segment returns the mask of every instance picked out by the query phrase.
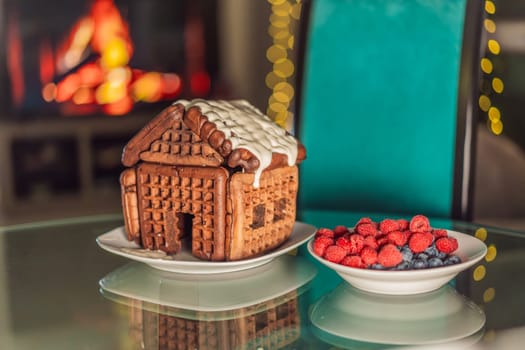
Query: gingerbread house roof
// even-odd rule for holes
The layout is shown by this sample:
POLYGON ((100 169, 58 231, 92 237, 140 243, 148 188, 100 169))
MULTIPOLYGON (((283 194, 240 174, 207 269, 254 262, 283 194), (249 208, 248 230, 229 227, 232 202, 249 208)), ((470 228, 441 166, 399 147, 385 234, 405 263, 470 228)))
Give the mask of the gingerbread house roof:
POLYGON ((173 165, 216 166, 226 165, 232 168, 240 167, 246 172, 259 173, 266 169, 271 169, 283 166, 299 164, 306 156, 305 148, 299 141, 246 101, 208 101, 199 99, 191 101, 179 100, 164 110, 152 120, 131 139, 124 148, 121 162, 126 166, 133 166, 141 160, 173 165))

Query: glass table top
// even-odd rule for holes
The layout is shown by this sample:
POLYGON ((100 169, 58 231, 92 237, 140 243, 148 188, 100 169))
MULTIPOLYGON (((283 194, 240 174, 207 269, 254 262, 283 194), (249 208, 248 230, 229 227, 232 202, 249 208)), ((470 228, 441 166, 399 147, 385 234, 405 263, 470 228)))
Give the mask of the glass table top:
MULTIPOLYGON (((332 271, 308 255, 303 245, 252 268, 209 275, 162 271, 138 261, 103 250, 96 243, 96 238, 124 225, 121 215, 107 215, 4 227, 0 227, 0 342, 2 349, 282 349, 387 349, 391 348, 432 349, 464 348, 481 349, 521 349, 525 337, 525 233, 455 221, 431 219, 433 226, 450 229, 475 236, 484 242, 488 249, 484 259, 456 276, 452 281, 432 292, 407 296, 393 296, 368 293, 352 287, 332 271)), ((333 227, 340 224, 353 225, 362 213, 311 213, 302 217, 317 227, 333 227)))

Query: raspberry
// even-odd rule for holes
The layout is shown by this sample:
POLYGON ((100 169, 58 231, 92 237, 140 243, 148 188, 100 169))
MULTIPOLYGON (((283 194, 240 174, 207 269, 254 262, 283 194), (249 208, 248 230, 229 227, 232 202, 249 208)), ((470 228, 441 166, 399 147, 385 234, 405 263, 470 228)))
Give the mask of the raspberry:
POLYGON ((338 237, 342 236, 348 233, 349 233, 349 229, 345 226, 341 225, 337 225, 333 230, 335 236, 338 237))
POLYGON ((377 259, 378 263, 385 267, 393 267, 397 265, 402 262, 403 258, 401 253, 394 244, 385 244, 381 249, 378 254, 377 259))
POLYGON ((360 252, 360 256, 362 260, 366 265, 370 265, 376 263, 378 254, 376 250, 372 248, 368 247, 364 247, 360 252))
POLYGON ((347 254, 346 250, 341 247, 336 245, 334 245, 327 247, 324 256, 325 259, 331 262, 338 263, 342 261, 343 259, 347 254))
POLYGON ((320 236, 324 236, 332 238, 334 238, 334 231, 330 229, 326 228, 319 228, 316 232, 315 236, 317 237, 320 236))
POLYGON ((431 234, 427 233, 415 232, 410 237, 408 243, 411 250, 415 253, 421 253, 431 245, 433 240, 433 236, 431 234))
POLYGON ((408 220, 404 219, 399 219, 397 220, 400 226, 400 230, 403 231, 407 230, 409 228, 409 224, 408 220))
POLYGON ((362 224, 371 224, 374 222, 370 219, 372 218, 367 217, 363 217, 359 219, 355 226, 357 227, 358 226, 362 224))
POLYGON ((447 237, 448 235, 447 231, 443 229, 434 229, 433 228, 432 233, 436 238, 441 237, 447 237))
POLYGON ((319 256, 323 256, 327 247, 334 245, 334 241, 332 238, 325 236, 319 236, 314 239, 313 246, 313 252, 319 256))
POLYGON ((377 237, 376 241, 378 246, 382 246, 388 243, 389 242, 388 239, 387 235, 382 235, 378 237, 377 237))
POLYGON ((363 261, 361 257, 357 255, 347 255, 341 262, 341 264, 347 266, 357 268, 366 268, 367 266, 363 261))
POLYGON ((375 237, 373 236, 366 236, 364 239, 364 244, 365 248, 367 246, 375 250, 377 250, 377 249, 379 246, 377 242, 375 237))
POLYGON ((378 230, 377 229, 373 223, 365 223, 357 226, 356 225, 356 230, 360 235, 365 236, 371 235, 374 236, 378 234, 378 230))
POLYGON ((385 219, 381 221, 379 225, 379 229, 382 233, 386 234, 395 231, 400 230, 400 226, 397 220, 389 219, 385 219))
POLYGON ((407 240, 407 236, 404 232, 398 231, 395 231, 388 233, 387 238, 389 243, 395 244, 395 245, 400 247, 406 244, 407 240))
POLYGON ((336 242, 337 245, 343 248, 350 254, 357 254, 360 252, 364 245, 364 237, 358 234, 353 234, 347 237, 340 237, 336 242))
POLYGON ((458 243, 456 238, 452 237, 441 237, 439 238, 438 238, 435 244, 438 251, 448 254, 449 254, 455 251, 458 247, 458 243))
POLYGON ((409 225, 410 231, 415 232, 426 232, 431 230, 429 221, 427 217, 423 215, 415 215, 411 220, 409 225))

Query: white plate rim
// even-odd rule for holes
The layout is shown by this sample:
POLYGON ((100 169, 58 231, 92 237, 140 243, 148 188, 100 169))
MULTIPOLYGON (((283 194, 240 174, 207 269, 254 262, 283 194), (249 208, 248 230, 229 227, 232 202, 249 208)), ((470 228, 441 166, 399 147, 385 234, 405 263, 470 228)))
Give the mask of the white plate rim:
POLYGON ((126 253, 122 248, 131 249, 142 249, 139 245, 134 242, 129 242, 125 236, 124 226, 120 226, 109 231, 97 237, 95 242, 103 249, 111 253, 122 256, 131 260, 142 262, 147 264, 154 268, 166 271, 193 274, 209 274, 231 272, 238 271, 262 265, 269 262, 275 258, 296 248, 307 241, 315 235, 317 228, 311 225, 302 222, 296 221, 293 227, 292 232, 288 240, 272 251, 266 254, 253 258, 234 261, 214 262, 199 260, 193 256, 187 260, 172 260, 160 258, 147 257, 126 253))
MULTIPOLYGON (((312 245, 315 237, 312 237, 307 244, 307 249, 311 256, 321 263, 332 269, 338 273, 376 281, 395 282, 399 283, 404 281, 418 279, 426 280, 451 275, 451 278, 460 272, 472 266, 482 259, 487 254, 487 247, 482 241, 475 237, 467 234, 447 229, 447 233, 452 237, 458 239, 459 247, 455 254, 461 257, 462 262, 457 264, 446 266, 416 270, 379 270, 355 268, 342 265, 331 262, 320 257, 314 253, 312 245), (468 244, 474 247, 470 253, 466 254, 462 249, 462 244, 468 244)), ((384 294, 389 294, 387 290, 384 294)))

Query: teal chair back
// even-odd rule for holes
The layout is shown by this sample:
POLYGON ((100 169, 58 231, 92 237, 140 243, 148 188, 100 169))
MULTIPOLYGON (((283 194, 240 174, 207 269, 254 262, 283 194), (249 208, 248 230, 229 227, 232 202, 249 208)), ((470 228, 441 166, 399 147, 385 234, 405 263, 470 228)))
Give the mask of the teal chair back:
POLYGON ((300 67, 296 133, 307 149, 307 158, 300 167, 299 219, 318 225, 336 224, 317 215, 324 211, 331 220, 345 217, 332 214, 339 212, 378 212, 401 216, 421 213, 436 217, 467 219, 470 212, 471 166, 474 138, 472 131, 475 122, 477 83, 482 2, 465 0, 429 1, 397 0, 312 0, 305 3, 300 67))

